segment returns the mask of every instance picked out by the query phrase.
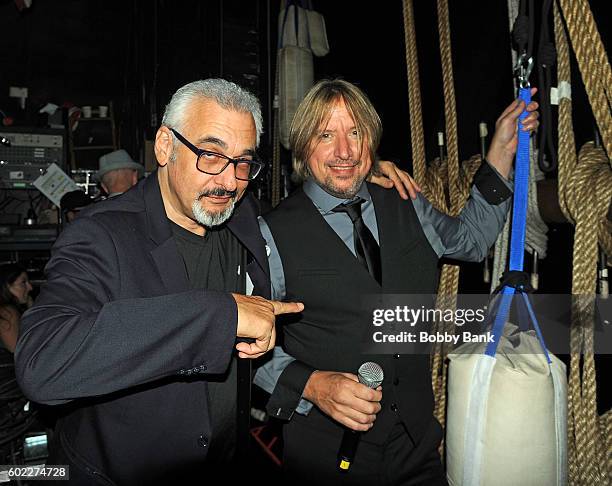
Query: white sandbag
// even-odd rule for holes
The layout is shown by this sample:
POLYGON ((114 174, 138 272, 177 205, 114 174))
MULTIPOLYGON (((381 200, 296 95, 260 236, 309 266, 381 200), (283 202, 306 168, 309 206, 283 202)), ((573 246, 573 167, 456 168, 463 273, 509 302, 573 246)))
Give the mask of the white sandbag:
POLYGON ((321 57, 327 55, 330 49, 326 31, 325 21, 323 15, 313 9, 308 9, 293 5, 291 5, 286 9, 281 10, 279 17, 279 44, 281 48, 287 46, 295 46, 310 49, 315 56, 321 57))
POLYGON ((279 98, 280 102, 279 111, 280 140, 285 148, 290 149, 289 144, 289 131, 291 123, 297 107, 304 97, 306 93, 314 84, 314 78, 312 52, 307 49, 295 46, 286 46, 280 50, 279 57, 279 98))
POLYGON ((567 440, 566 435, 567 391, 565 364, 551 354, 552 363, 550 367, 534 331, 515 333, 517 327, 507 323, 495 358, 484 354, 486 344, 466 343, 449 355, 448 398, 446 446, 447 475, 450 486, 564 486, 567 482, 567 440))
POLYGON ((306 48, 310 48, 307 13, 305 9, 291 4, 288 9, 281 10, 279 16, 279 30, 280 46, 296 46, 306 48))
POLYGON ((311 50, 315 56, 320 57, 327 55, 329 53, 330 49, 326 31, 325 21, 323 15, 313 10, 306 10, 306 14, 308 27, 308 36, 311 50))

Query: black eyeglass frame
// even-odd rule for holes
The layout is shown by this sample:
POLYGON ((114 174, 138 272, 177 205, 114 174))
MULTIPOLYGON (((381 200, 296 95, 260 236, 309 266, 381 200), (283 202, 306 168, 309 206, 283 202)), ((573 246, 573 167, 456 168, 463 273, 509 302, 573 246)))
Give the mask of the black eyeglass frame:
POLYGON ((250 167, 256 166, 255 173, 252 177, 245 179, 238 176, 235 170, 235 175, 236 179, 244 181, 253 181, 261 172, 261 171, 265 166, 265 162, 261 161, 254 155, 253 160, 235 159, 219 153, 212 151, 201 149, 197 147, 190 142, 176 130, 172 128, 169 128, 172 133, 176 136, 178 140, 197 156, 196 163, 196 169, 201 172, 210 175, 216 175, 220 174, 232 163, 235 169, 238 163, 246 163, 250 165, 249 174, 253 169, 250 167), (228 162, 222 167, 222 169, 217 172, 211 172, 203 170, 199 166, 199 160, 202 155, 210 155, 220 157, 228 162))

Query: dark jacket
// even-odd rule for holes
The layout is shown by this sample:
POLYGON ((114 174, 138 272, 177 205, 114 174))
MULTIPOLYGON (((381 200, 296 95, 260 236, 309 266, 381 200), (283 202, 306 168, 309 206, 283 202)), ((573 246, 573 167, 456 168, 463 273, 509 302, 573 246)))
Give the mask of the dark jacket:
MULTIPOLYGON (((48 280, 34 306, 24 315, 16 355, 17 374, 21 387, 32 400, 49 405, 65 404, 64 416, 58 421, 56 446, 62 450, 56 457, 68 459, 90 483, 147 484, 166 481, 163 477, 203 466, 210 443, 216 439, 210 436, 211 425, 208 410, 206 374, 224 373, 230 361, 236 337, 237 311, 235 302, 229 293, 189 289, 187 274, 164 209, 157 177, 156 172, 122 196, 90 207, 57 239, 47 270, 48 280)), ((248 270, 258 295, 269 296, 269 276, 264 241, 258 230, 254 200, 247 195, 238 206, 227 226, 252 255, 248 270)))

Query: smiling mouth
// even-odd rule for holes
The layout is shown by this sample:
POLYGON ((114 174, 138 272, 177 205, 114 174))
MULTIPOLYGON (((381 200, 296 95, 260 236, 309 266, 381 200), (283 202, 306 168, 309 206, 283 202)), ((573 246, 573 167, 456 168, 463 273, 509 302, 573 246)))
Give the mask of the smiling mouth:
POLYGON ((359 162, 354 162, 356 163, 348 164, 328 164, 328 167, 335 170, 341 170, 339 171, 345 170, 349 170, 354 168, 358 166, 359 162))

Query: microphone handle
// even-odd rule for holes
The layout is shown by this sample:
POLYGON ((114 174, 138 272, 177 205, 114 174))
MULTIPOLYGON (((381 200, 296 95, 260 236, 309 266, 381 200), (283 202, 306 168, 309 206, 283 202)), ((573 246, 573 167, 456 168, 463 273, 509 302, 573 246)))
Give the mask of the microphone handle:
POLYGON ((347 471, 352 463, 360 437, 360 432, 355 431, 347 428, 344 432, 338 455, 338 467, 342 470, 347 471))

